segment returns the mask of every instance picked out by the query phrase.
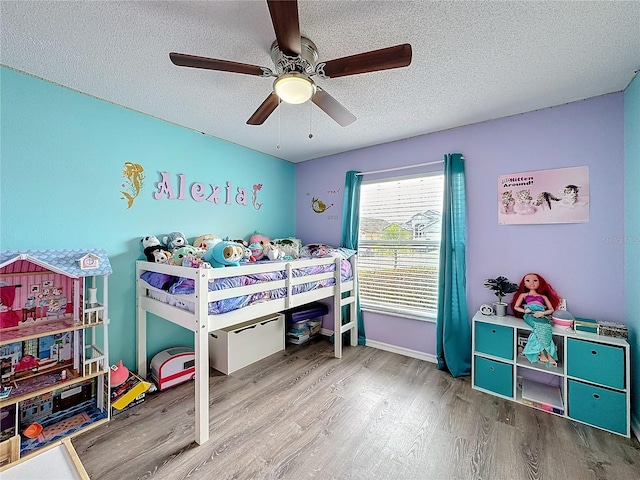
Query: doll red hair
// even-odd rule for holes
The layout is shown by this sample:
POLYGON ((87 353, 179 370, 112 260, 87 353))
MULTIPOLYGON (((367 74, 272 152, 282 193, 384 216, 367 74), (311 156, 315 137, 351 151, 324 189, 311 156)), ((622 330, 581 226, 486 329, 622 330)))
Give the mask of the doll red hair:
POLYGON ((521 318, 523 317, 523 313, 519 312, 514 309, 515 304, 520 295, 529 291, 525 285, 524 280, 527 275, 534 275, 538 277, 539 281, 539 287, 537 290, 537 294, 546 296, 549 300, 553 308, 556 310, 560 302, 560 298, 551 285, 540 275, 536 273, 527 273, 522 279, 515 294, 514 294, 510 304, 512 312, 516 317, 521 318))

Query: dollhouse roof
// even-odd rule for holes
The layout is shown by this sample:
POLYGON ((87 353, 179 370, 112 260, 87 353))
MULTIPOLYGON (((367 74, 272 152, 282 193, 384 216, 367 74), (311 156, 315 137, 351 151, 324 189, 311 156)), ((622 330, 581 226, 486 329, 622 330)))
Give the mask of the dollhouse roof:
MULTIPOLYGON (((100 275, 108 275, 112 273, 112 269, 107 254, 105 250, 97 249, 85 250, 87 249, 79 249, 75 250, 33 250, 11 251, 10 250, 0 251, 0 268, 2 268, 4 273, 10 273, 11 265, 18 267, 15 272, 25 272, 24 265, 20 265, 26 261, 45 269, 61 274, 76 278, 100 275), (99 267, 92 269, 81 270, 78 260, 89 254, 94 254, 99 260, 99 267)), ((33 271, 39 271, 35 267, 33 271)))

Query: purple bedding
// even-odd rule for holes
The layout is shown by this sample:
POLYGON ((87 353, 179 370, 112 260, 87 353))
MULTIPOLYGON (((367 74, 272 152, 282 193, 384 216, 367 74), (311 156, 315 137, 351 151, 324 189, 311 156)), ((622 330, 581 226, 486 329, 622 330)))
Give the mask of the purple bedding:
MULTIPOLYGON (((210 315, 225 313, 256 303, 286 297, 286 288, 280 288, 257 293, 210 302, 208 310, 210 315)), ((270 272, 236 276, 216 279, 209 282, 209 291, 214 291, 278 280, 286 279, 286 270, 279 270, 270 272)), ((144 272, 140 277, 153 287, 167 291, 171 294, 190 294, 194 292, 194 280, 154 272, 144 272)), ((299 268, 294 268, 291 273, 295 277, 307 276, 335 270, 335 264, 329 264, 299 268)), ((293 287, 293 295, 333 285, 335 281, 332 277, 325 280, 305 283, 293 287)), ((341 278, 343 282, 352 278, 351 263, 343 259, 341 263, 341 278)))

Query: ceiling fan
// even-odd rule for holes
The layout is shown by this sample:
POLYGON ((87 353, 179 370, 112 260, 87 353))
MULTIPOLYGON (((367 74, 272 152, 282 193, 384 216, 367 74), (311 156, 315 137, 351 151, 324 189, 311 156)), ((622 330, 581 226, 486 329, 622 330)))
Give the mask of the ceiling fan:
POLYGON ((403 44, 318 63, 317 49, 311 40, 300 35, 297 0, 267 0, 269 10, 276 37, 271 47, 271 56, 275 66, 274 70, 264 67, 230 61, 172 52, 169 55, 172 62, 178 66, 206 69, 275 78, 272 92, 246 122, 250 125, 261 125, 278 106, 281 100, 288 103, 297 104, 310 100, 343 127, 355 122, 356 117, 321 87, 315 84, 312 77, 316 75, 322 78, 333 78, 395 68, 406 67, 411 63, 412 49, 410 44, 403 44))

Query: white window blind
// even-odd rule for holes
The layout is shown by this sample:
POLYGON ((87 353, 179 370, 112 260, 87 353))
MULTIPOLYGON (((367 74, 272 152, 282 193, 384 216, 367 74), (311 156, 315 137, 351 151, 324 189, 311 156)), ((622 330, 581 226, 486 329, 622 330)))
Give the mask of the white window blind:
POLYGON ((437 313, 438 279, 443 185, 443 174, 430 174, 419 177, 362 183, 360 198, 360 222, 358 246, 358 270, 361 305, 363 309, 420 319, 435 318, 437 313))

